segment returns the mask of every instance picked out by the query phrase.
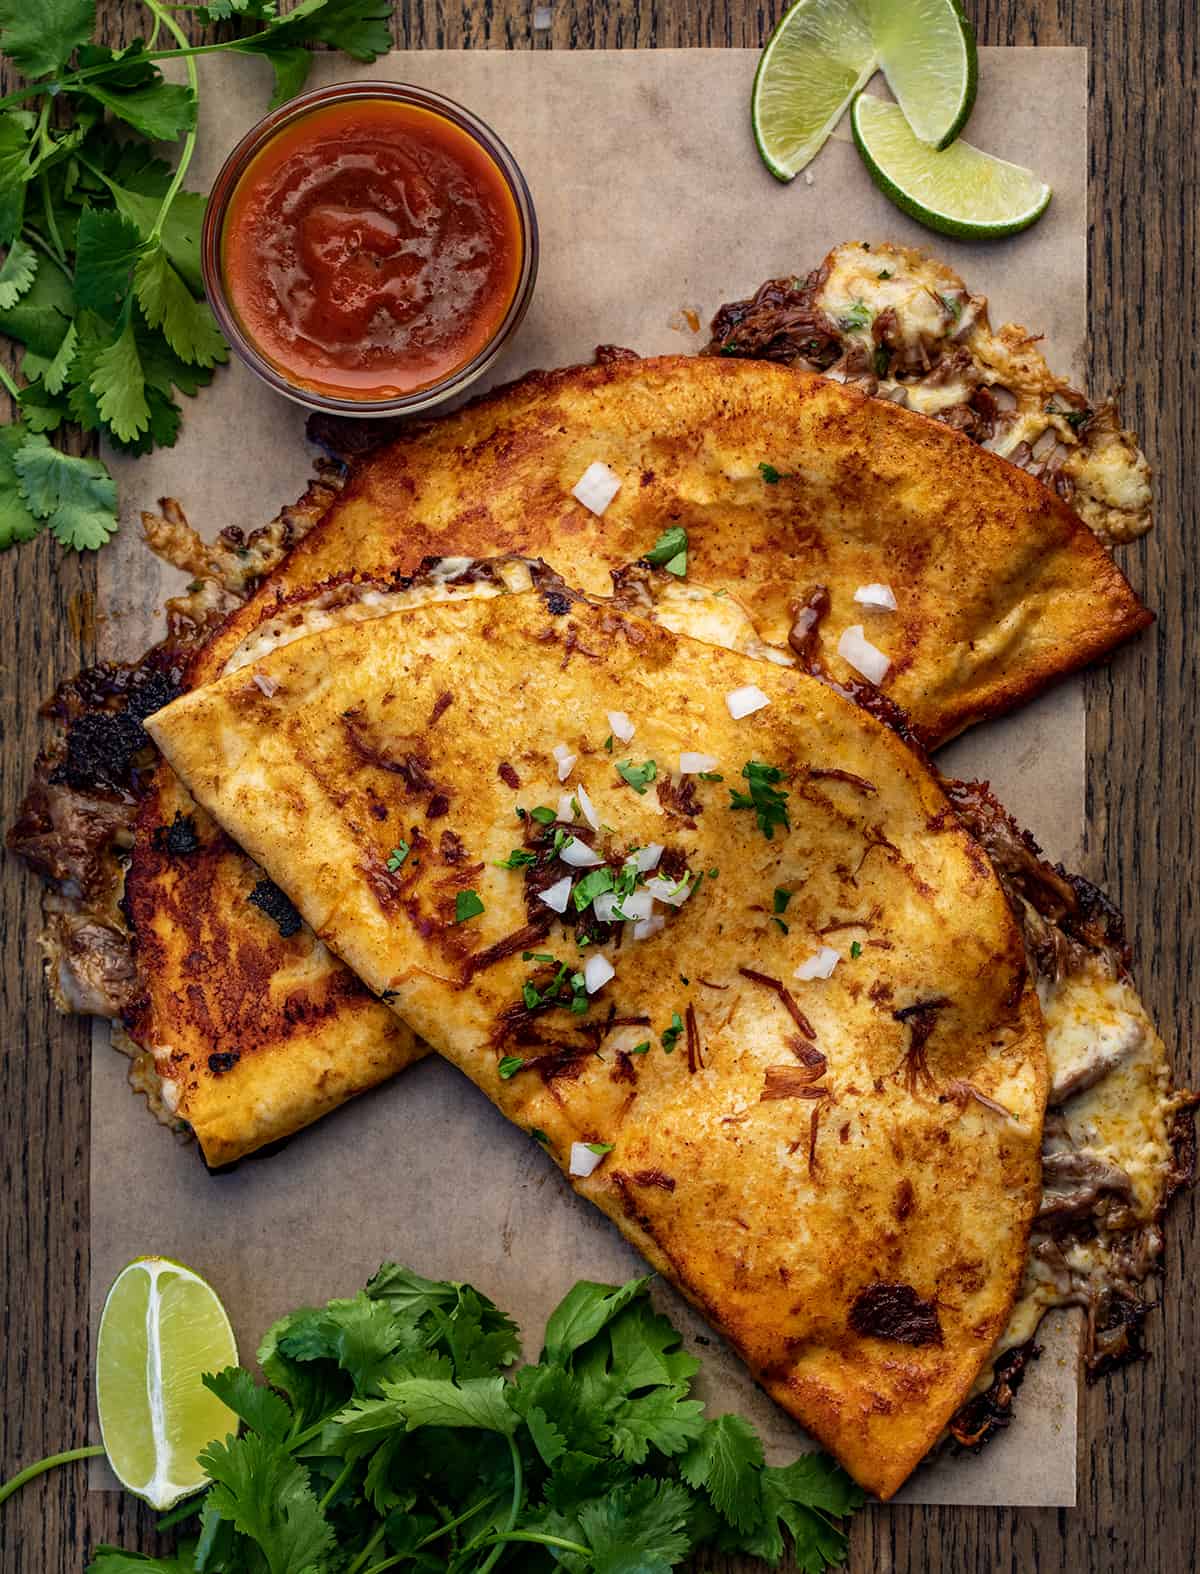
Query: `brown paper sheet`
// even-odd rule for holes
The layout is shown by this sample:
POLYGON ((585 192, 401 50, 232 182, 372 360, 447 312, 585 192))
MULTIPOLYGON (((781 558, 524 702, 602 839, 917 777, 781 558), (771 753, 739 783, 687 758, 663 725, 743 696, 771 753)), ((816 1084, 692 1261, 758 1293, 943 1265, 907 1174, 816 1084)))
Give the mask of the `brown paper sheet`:
MULTIPOLYGON (((496 128, 523 166, 539 212, 543 268, 526 325, 492 379, 589 358, 600 341, 657 353, 698 348, 682 309, 706 322, 717 306, 773 275, 808 270, 841 239, 899 240, 933 249, 991 298, 995 321, 1016 320, 1044 333, 1051 364, 1081 374, 1086 327, 1086 51, 984 49, 970 138, 996 154, 1036 166, 1056 192, 1047 217, 1016 240, 972 247, 923 232, 874 191, 843 126, 804 176, 783 189, 761 167, 750 135, 747 110, 755 51, 396 53, 366 70, 333 55, 319 59, 313 85, 353 75, 417 82, 462 100, 496 128)), ((294 1306, 352 1292, 388 1257, 434 1277, 468 1278, 518 1318, 535 1353, 547 1312, 578 1277, 616 1281, 642 1271, 641 1261, 600 1214, 575 1197, 540 1150, 512 1128, 458 1072, 432 1059, 295 1138, 280 1152, 209 1177, 196 1152, 154 1124, 125 1082, 127 1064, 96 1031, 92 1112, 92 1326, 110 1278, 135 1254, 159 1251, 190 1263, 221 1290, 247 1361, 268 1322, 294 1306)), ((103 655, 132 655, 162 631, 161 602, 180 580, 152 559, 139 540, 138 511, 171 493, 206 535, 230 523, 253 529, 301 491, 308 468, 302 413, 233 364, 187 408, 179 445, 135 462, 115 459, 125 525, 100 560, 103 655)), ((921 1470, 900 1496, 910 1502, 1071 1505, 1075 1500, 1077 1337, 1070 1327, 1051 1337, 1022 1394, 1015 1424, 978 1459, 942 1458, 921 1470)), ((942 758, 952 772, 985 775, 1055 857, 1076 857, 1083 827, 1083 704, 1074 682, 1020 713, 956 743, 942 758)), ((734 1409, 755 1421, 777 1461, 809 1445, 800 1430, 757 1389, 738 1360, 665 1285, 654 1292, 704 1358, 703 1393, 715 1410, 734 1409)), ((265 109, 268 74, 260 62, 221 57, 206 61, 200 144, 189 183, 207 186, 227 149, 265 109)))

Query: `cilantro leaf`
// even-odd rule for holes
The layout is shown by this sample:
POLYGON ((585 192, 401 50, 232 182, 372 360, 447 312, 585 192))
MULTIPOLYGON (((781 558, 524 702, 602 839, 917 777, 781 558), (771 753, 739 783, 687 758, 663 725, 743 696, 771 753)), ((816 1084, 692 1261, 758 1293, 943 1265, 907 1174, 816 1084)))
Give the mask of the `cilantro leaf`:
POLYGON ((96 549, 105 543, 117 529, 115 484, 101 461, 65 455, 52 448, 44 438, 31 436, 13 455, 12 462, 17 475, 20 495, 32 514, 47 521, 52 532, 62 545, 75 550, 96 549))
POLYGON ((39 269, 31 286, 13 306, 7 309, 0 308, 0 333, 25 345, 35 353, 47 357, 53 357, 62 344, 76 311, 76 304, 71 284, 58 268, 46 267, 39 269))
POLYGON ((218 1397, 251 1429, 266 1438, 282 1443, 291 1431, 292 1413, 286 1402, 270 1389, 256 1383, 251 1373, 240 1367, 229 1367, 217 1373, 204 1373, 201 1380, 204 1386, 218 1397))
POLYGON ((525 1061, 523 1057, 509 1055, 502 1057, 498 1064, 497 1070, 499 1077, 503 1080, 509 1080, 519 1072, 525 1066, 525 1061))
POLYGON ((484 904, 475 891, 470 889, 457 891, 455 901, 455 923, 462 923, 480 915, 486 910, 484 904))
POLYGON ((686 1383, 700 1369, 700 1362, 681 1348, 681 1336, 667 1317, 655 1313, 647 1297, 635 1300, 614 1319, 609 1328, 612 1353, 612 1366, 624 1392, 629 1393, 651 1386, 686 1383))
POLYGON ((686 567, 686 555, 688 547, 688 538, 686 530, 679 526, 672 526, 660 534, 653 546, 643 554, 644 560, 652 565, 666 567, 668 571, 682 575, 686 567), (679 559, 683 559, 681 568, 671 566, 679 559))
POLYGON ((645 1462, 651 1444, 667 1457, 683 1453, 704 1432, 703 1403, 686 1398, 688 1390, 683 1384, 656 1388, 647 1394, 623 1400, 613 1414, 613 1447, 618 1456, 633 1465, 645 1462))
POLYGON ((614 889, 614 878, 612 870, 605 866, 587 872, 573 887, 572 896, 576 910, 582 912, 592 903, 597 896, 614 889))
POLYGON ((571 1289, 551 1314, 546 1326, 543 1359, 563 1363, 576 1351, 600 1332, 628 1305, 645 1291, 649 1278, 633 1279, 619 1287, 581 1280, 571 1289))
POLYGON ((616 768, 619 775, 640 795, 646 794, 649 783, 655 780, 657 775, 657 764, 653 759, 649 759, 639 766, 634 764, 632 760, 617 763, 616 768))
POLYGON ((146 138, 156 141, 173 141, 193 129, 196 122, 196 96, 189 87, 166 82, 156 71, 156 80, 124 92, 95 79, 80 84, 75 90, 88 96, 146 138))
POLYGON ((861 1489, 825 1454, 808 1454, 786 1467, 764 1469, 761 1478, 764 1520, 753 1533, 738 1538, 738 1550, 778 1563, 785 1549, 781 1525, 791 1531, 793 1559, 802 1574, 821 1574, 824 1569, 842 1564, 849 1548, 844 1530, 830 1523, 828 1515, 841 1518, 851 1513, 865 1501, 861 1489))
POLYGON ((603 1498, 580 1506, 577 1519, 590 1548, 595 1574, 662 1574, 687 1557, 693 1544, 687 1528, 691 1509, 690 1495, 676 1482, 646 1478, 618 1487, 603 1498))
POLYGON ((29 435, 21 424, 0 426, 0 551, 6 550, 14 544, 32 539, 44 528, 45 521, 31 511, 22 494, 14 459, 29 435))
POLYGON ((391 1263, 383 1265, 368 1283, 364 1293, 372 1299, 384 1301, 398 1313, 416 1318, 430 1311, 454 1307, 460 1287, 450 1282, 429 1280, 404 1267, 391 1263))
POLYGON ((142 238, 136 226, 121 214, 108 210, 88 208, 81 215, 78 227, 75 281, 75 297, 79 305, 103 315, 113 315, 129 293, 134 265, 142 248, 142 238))
POLYGON ((764 1513, 759 1475, 764 1460, 761 1441, 749 1423, 734 1414, 725 1414, 707 1423, 700 1437, 680 1460, 679 1469, 684 1480, 694 1487, 704 1488, 717 1511, 739 1531, 753 1531, 762 1521, 764 1513))
POLYGON ((134 290, 149 326, 161 329, 169 346, 183 361, 208 367, 225 358, 226 347, 207 302, 196 299, 171 263, 165 251, 160 247, 140 256, 134 268, 134 290))
POLYGON ((382 1425, 393 1427, 400 1423, 410 1431, 426 1426, 476 1429, 512 1435, 520 1420, 506 1400, 507 1385, 502 1376, 468 1378, 459 1383, 447 1378, 416 1377, 384 1382, 380 1400, 355 1401, 335 1419, 350 1433, 379 1430, 382 1425))
MULTIPOLYGON (((199 193, 180 191, 172 202, 160 235, 162 249, 195 295, 203 292, 200 258, 200 236, 206 199, 199 193)), ((115 183, 110 190, 119 213, 134 226, 143 240, 149 241, 160 211, 163 191, 148 192, 115 183)))
POLYGON ((753 809, 760 829, 768 840, 772 840, 775 826, 780 825, 787 831, 791 829, 786 806, 789 793, 776 785, 783 780, 783 771, 778 767, 756 761, 748 761, 743 768, 742 775, 750 785, 748 794, 730 788, 730 809, 753 809))
POLYGON ((270 1574, 308 1574, 334 1548, 334 1532, 319 1507, 306 1470, 279 1444, 252 1431, 239 1439, 211 1443, 198 1458, 201 1466, 214 1482, 206 1499, 212 1510, 253 1541, 264 1556, 270 1574))
POLYGON ((123 442, 132 442, 149 426, 150 410, 146 394, 145 380, 132 318, 129 314, 119 335, 95 357, 88 386, 96 399, 99 416, 112 430, 117 439, 123 442))
POLYGON ((35 78, 55 72, 66 63, 74 50, 88 40, 95 24, 95 0, 38 0, 38 4, 30 4, 28 0, 0 0, 0 49, 26 77, 35 78))
POLYGON ((3 264, 0 268, 0 310, 10 310, 33 284, 38 265, 38 257, 32 248, 18 238, 12 241, 3 264))
POLYGON ((21 419, 30 432, 41 433, 55 431, 70 414, 66 398, 53 396, 47 391, 43 382, 39 379, 29 384, 21 390, 18 398, 21 419))
POLYGON ((241 47, 265 53, 319 42, 341 50, 356 60, 369 63, 392 47, 390 20, 393 8, 390 0, 301 0, 287 16, 258 38, 241 41, 241 47))
POLYGON ((46 367, 42 379, 44 387, 49 394, 56 395, 62 393, 69 379, 78 346, 78 335, 74 322, 71 322, 61 343, 46 367))
POLYGON ((86 1574, 192 1574, 198 1566, 190 1550, 181 1548, 181 1555, 167 1558, 150 1557, 128 1552, 101 1544, 96 1549, 96 1557, 88 1564, 86 1574))

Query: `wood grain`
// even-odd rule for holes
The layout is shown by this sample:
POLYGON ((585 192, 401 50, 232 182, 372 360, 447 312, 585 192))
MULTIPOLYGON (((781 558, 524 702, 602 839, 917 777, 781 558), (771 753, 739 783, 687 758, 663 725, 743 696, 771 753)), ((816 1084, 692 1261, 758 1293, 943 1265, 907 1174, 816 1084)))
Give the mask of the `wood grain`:
MULTIPOLYGON (((1200 1078, 1200 929, 1197 892, 1200 840, 1197 720, 1200 715, 1200 574, 1192 533, 1199 510, 1200 382, 1195 322, 1200 308, 1200 36, 1192 0, 966 0, 983 44, 1084 44, 1091 50, 1091 388, 1124 387, 1123 407, 1158 470, 1158 528, 1122 560, 1160 620, 1156 629, 1087 681, 1089 780, 1086 872, 1119 899, 1138 944, 1138 973, 1148 1004, 1172 1043, 1181 1077, 1200 1078)), ((58 1017, 34 982, 41 903, 33 882, 7 859, 0 871, 0 1226, 4 1404, 0 1409, 0 1479, 31 1459, 85 1441, 88 1385, 88 1029, 58 1017)), ((1152 1359, 1091 1389, 1084 1400, 1078 1510, 878 1508, 858 1517, 853 1534, 851 1574, 1182 1574, 1200 1567, 1197 1366, 1200 1312, 1183 1274, 1200 1272, 1196 1201, 1189 1197, 1174 1212, 1165 1266, 1171 1295, 1152 1329, 1152 1359)), ((556 0, 550 29, 533 31, 533 4, 504 0, 398 0, 395 39, 402 47, 545 48, 757 45, 779 9, 725 0, 556 0)), ((34 703, 89 656, 92 565, 42 540, 0 557, 0 602, 6 617, 0 683, 0 814, 9 822, 40 734, 34 703)), ((0 1510, 0 1574, 75 1574, 102 1540, 154 1551, 152 1517, 127 1497, 87 1493, 79 1466, 41 1481, 0 1510)), ((136 0, 99 0, 103 39, 121 44, 145 28, 136 0)), ((746 1565, 715 1560, 705 1566, 736 1574, 746 1565)))

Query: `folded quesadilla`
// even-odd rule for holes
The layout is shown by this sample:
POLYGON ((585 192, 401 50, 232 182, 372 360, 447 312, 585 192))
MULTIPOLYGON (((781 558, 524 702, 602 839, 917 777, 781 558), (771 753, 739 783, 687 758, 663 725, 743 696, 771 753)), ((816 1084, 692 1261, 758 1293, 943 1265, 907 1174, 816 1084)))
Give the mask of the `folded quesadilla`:
POLYGON ((549 588, 412 608, 283 644, 149 718, 148 730, 195 797, 284 890, 316 932, 388 1004, 549 1150, 565 1171, 740 1350, 764 1385, 871 1489, 888 1496, 924 1456, 970 1389, 1009 1315, 1038 1201, 1046 1067, 1041 1020, 1019 929, 992 867, 920 760, 888 728, 811 676, 673 635, 659 625, 549 588))
MULTIPOLYGON (((655 611, 671 627, 781 663, 801 663, 867 698, 869 688, 841 650, 854 629, 888 664, 879 689, 910 710, 919 735, 936 742, 1095 656, 1149 620, 1110 557, 1061 501, 1011 465, 980 451, 956 431, 808 375, 743 360, 630 358, 531 378, 425 427, 363 462, 320 522, 193 660, 188 681, 201 684, 275 639, 370 611, 379 590, 417 572, 426 553, 442 560, 438 575, 470 584, 472 561, 508 549, 549 554, 570 580, 604 593, 614 573, 672 532, 685 534, 687 575, 673 599, 655 585, 655 611), (590 511, 572 491, 591 464, 612 470, 622 484, 603 513, 590 511), (900 609, 882 613, 854 598, 886 580, 900 609)), ((133 1038, 153 1057, 175 1111, 197 1134, 209 1164, 222 1164, 309 1123, 337 1101, 376 1083, 421 1052, 345 978, 304 931, 275 940, 268 922, 246 902, 262 875, 200 816, 194 816, 195 856, 175 858, 162 842, 177 818, 193 816, 186 792, 164 769, 143 808, 125 897, 138 935, 143 989, 126 1015, 133 1038), (264 944, 280 946, 280 974, 269 987, 208 989, 247 944, 253 969, 264 944), (372 1016, 385 1041, 370 1044, 372 1016), (342 1000, 354 1024, 341 1032, 342 1000)))

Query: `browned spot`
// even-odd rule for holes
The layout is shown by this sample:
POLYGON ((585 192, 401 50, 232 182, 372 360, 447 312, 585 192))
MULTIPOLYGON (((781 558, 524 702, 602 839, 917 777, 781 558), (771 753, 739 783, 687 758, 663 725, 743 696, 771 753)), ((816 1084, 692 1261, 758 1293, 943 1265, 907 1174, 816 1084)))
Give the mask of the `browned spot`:
POLYGON ((649 1168, 634 1172, 632 1178, 637 1185, 645 1187, 656 1187, 672 1194, 676 1188, 676 1180, 658 1168, 649 1168))
POLYGON ((903 1223, 912 1212, 915 1205, 915 1193, 911 1181, 906 1177, 900 1181, 896 1189, 893 1204, 893 1212, 898 1222, 903 1223))
POLYGON ((460 837, 452 830, 448 828, 441 833, 439 844, 439 851, 442 861, 449 865, 457 865, 461 863, 465 855, 464 845, 460 837))
POLYGON ((514 766, 506 761, 502 761, 497 768, 499 777, 513 790, 518 790, 522 782, 514 766))
POLYGON ((884 980, 877 980, 867 989, 868 996, 876 1005, 885 1006, 892 1000, 894 991, 891 985, 884 980))
POLYGON ((936 1305, 921 1298, 913 1287, 905 1283, 879 1281, 858 1293, 852 1305, 848 1319, 851 1329, 861 1336, 889 1340, 916 1347, 932 1344, 942 1344, 943 1336, 936 1305))
POLYGON ((443 817, 448 813, 450 802, 448 795, 443 792, 436 792, 429 801, 426 811, 426 819, 431 820, 443 817))

